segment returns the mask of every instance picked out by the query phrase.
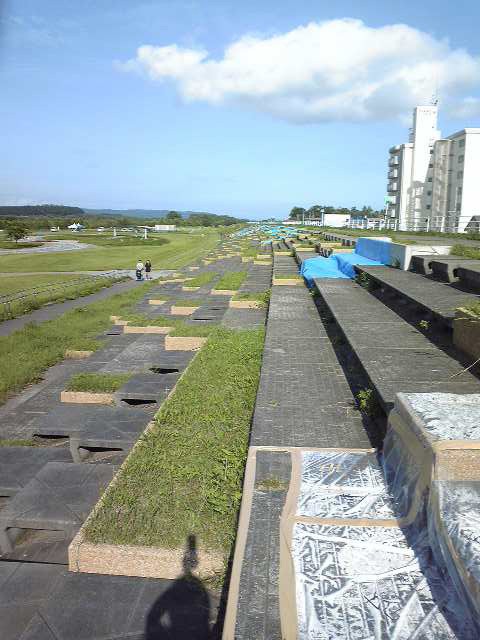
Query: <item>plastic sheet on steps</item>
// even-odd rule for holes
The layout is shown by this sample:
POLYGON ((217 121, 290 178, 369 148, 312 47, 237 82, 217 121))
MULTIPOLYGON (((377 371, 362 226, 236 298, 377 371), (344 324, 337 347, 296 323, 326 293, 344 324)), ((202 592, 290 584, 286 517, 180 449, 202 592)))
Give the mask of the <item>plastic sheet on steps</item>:
MULTIPOLYGON (((289 551, 293 568, 297 617, 298 640, 425 640, 471 640, 480 637, 473 624, 470 612, 458 594, 462 594, 462 587, 445 563, 437 563, 432 552, 432 535, 427 526, 426 493, 421 491, 411 524, 400 528, 396 519, 403 523, 415 500, 415 489, 422 484, 421 473, 416 473, 415 456, 403 457, 403 442, 391 443, 390 464, 403 467, 404 473, 395 473, 399 469, 391 469, 387 477, 394 481, 390 486, 382 471, 382 461, 375 453, 325 450, 303 451, 295 455, 292 494, 294 503, 289 505, 291 525, 289 551), (401 490, 403 483, 410 487, 405 491, 401 490)), ((438 543, 438 530, 433 545, 438 543)))
POLYGON ((477 637, 451 584, 441 576, 432 564, 426 533, 417 537, 413 548, 400 528, 336 526, 297 523, 294 527, 292 541, 292 553, 295 565, 299 640, 452 640, 457 638, 472 640, 477 637))
POLYGON ((302 471, 299 495, 297 505, 297 515, 321 518, 396 519, 396 515, 393 503, 393 498, 389 493, 384 480, 382 467, 375 453, 319 452, 303 452, 302 459, 302 471))

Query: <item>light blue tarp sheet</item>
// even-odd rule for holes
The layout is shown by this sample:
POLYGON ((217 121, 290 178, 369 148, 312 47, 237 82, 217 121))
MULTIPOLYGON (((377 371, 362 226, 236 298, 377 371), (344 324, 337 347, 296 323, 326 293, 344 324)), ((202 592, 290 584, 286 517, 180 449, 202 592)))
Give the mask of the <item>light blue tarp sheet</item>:
POLYGON ((305 279, 309 287, 313 286, 313 278, 349 278, 349 276, 342 272, 339 268, 338 263, 332 255, 328 258, 322 257, 310 258, 303 261, 300 272, 305 279))

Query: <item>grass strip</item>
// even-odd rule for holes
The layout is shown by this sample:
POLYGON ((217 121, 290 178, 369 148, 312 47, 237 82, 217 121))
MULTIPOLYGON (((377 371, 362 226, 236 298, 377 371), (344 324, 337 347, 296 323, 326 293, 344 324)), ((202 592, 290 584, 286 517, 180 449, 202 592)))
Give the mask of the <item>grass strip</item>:
POLYGON ((271 293, 271 289, 260 292, 247 292, 237 293, 233 296, 232 300, 237 301, 252 301, 257 302, 260 307, 263 308, 267 308, 270 300, 271 293))
POLYGON ((205 337, 209 336, 219 325, 213 324, 187 324, 184 320, 170 316, 158 315, 154 317, 149 317, 142 314, 126 314, 121 318, 128 321, 129 326, 165 326, 174 328, 169 335, 171 336, 184 337, 188 336, 205 337))
POLYGON ((79 392, 106 393, 112 393, 116 391, 131 378, 133 374, 128 373, 122 374, 98 373, 82 373, 72 376, 67 385, 66 391, 79 392))
POLYGON ((25 439, 3 439, 5 440, 0 439, 0 447, 10 447, 25 446, 32 447, 39 446, 39 443, 33 440, 25 439))
POLYGON ((14 300, 6 304, 0 304, 0 321, 17 317, 25 314, 40 308, 46 304, 62 302, 93 294, 103 288, 111 286, 116 283, 127 279, 127 277, 124 276, 116 278, 97 278, 83 281, 75 285, 69 285, 67 280, 64 285, 60 280, 60 284, 53 282, 51 283, 52 289, 38 292, 37 294, 29 293, 27 297, 19 300, 14 300))
POLYGON ((458 244, 457 244, 452 247, 450 255, 454 255, 471 259, 480 259, 480 248, 458 244))
POLYGON ((298 272, 295 273, 274 275, 274 279, 294 279, 301 280, 302 278, 299 274, 298 272))
POLYGON ((26 385, 40 380, 43 372, 51 366, 63 360, 65 350, 96 350, 104 344, 96 336, 111 326, 110 315, 124 315, 138 302, 153 285, 149 282, 123 293, 115 294, 108 298, 73 310, 55 319, 38 325, 30 324, 8 336, 0 338, 0 404, 5 401, 12 393, 21 391, 26 385))
POLYGON ((101 506, 86 528, 87 539, 95 543, 138 545, 168 548, 182 547, 190 534, 196 535, 201 546, 227 554, 234 540, 249 438, 250 424, 254 406, 260 370, 264 336, 263 330, 234 331, 219 327, 192 362, 178 383, 175 391, 158 412, 153 429, 144 434, 122 468, 116 481, 107 491, 101 506))
POLYGON ((210 283, 217 275, 217 272, 209 272, 202 273, 195 277, 187 280, 183 285, 190 287, 200 287, 210 283))
POLYGON ((232 272, 234 271, 228 271, 223 274, 221 278, 216 284, 214 288, 216 290, 238 290, 247 276, 247 271, 232 272))

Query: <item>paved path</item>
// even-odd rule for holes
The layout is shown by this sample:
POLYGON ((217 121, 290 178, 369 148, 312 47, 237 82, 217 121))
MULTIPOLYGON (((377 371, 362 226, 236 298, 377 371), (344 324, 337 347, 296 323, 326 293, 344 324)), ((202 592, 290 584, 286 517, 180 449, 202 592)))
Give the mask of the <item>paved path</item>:
POLYGON ((75 240, 59 240, 55 241, 46 242, 42 246, 18 249, 0 249, 0 255, 25 254, 49 253, 58 252, 62 252, 76 250, 81 250, 94 248, 98 248, 98 246, 93 244, 81 243, 75 240))
POLYGON ((20 329, 29 323, 33 323, 37 324, 54 319, 75 308, 82 307, 86 305, 109 297, 113 295, 130 289, 138 286, 136 281, 130 280, 129 281, 117 283, 106 289, 103 289, 93 294, 64 302, 43 307, 33 312, 11 320, 6 321, 0 324, 0 336, 7 336, 20 329))

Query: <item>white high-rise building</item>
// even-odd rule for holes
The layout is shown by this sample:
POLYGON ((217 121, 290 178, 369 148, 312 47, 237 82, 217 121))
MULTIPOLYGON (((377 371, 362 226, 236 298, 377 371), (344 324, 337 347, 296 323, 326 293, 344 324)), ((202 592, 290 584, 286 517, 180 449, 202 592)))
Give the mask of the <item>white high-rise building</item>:
POLYGON ((415 107, 410 142, 390 148, 387 194, 387 216, 398 230, 432 230, 462 232, 468 230, 478 230, 480 226, 480 128, 468 128, 442 139, 437 126, 438 109, 436 105, 415 107))

